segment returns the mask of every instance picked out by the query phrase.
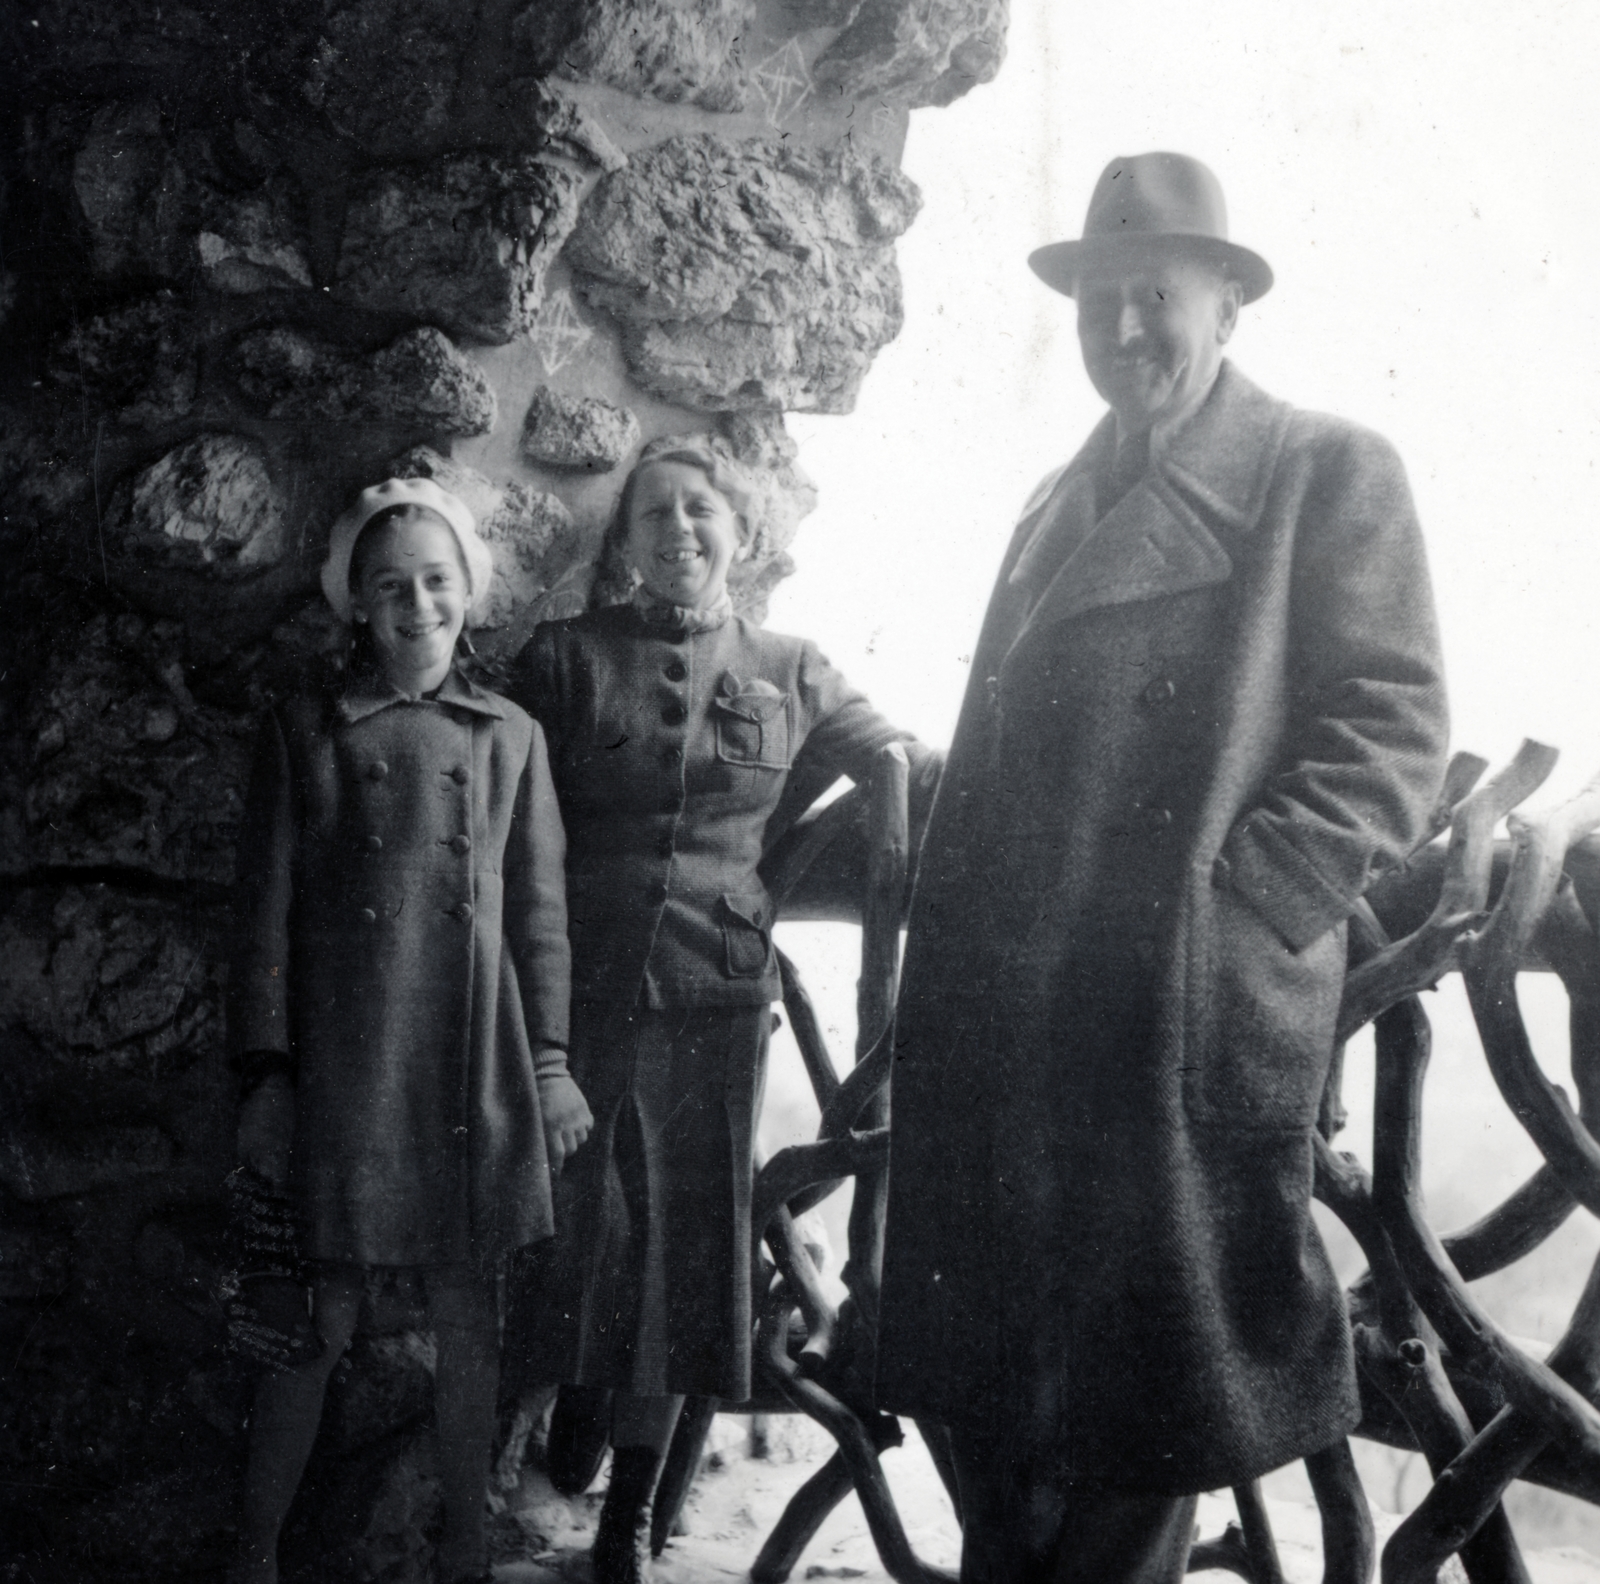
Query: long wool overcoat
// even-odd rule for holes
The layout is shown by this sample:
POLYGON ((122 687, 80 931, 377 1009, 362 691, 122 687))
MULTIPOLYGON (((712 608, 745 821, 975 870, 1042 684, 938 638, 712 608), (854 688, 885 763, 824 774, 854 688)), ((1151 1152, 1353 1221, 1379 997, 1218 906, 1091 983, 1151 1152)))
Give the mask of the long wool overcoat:
POLYGON ((521 709, 452 672, 433 700, 411 700, 376 678, 356 678, 343 693, 309 693, 268 716, 239 843, 240 935, 232 982, 231 1036, 238 1049, 289 1052, 297 1071, 293 1177, 308 1216, 310 1257, 352 1264, 435 1265, 495 1257, 553 1232, 549 1175, 535 1075, 534 1048, 567 1043, 569 985, 561 825, 541 730, 521 709))
MULTIPOLYGON (((752 1157, 765 1066, 767 1005, 781 993, 772 939, 773 905, 757 870, 766 845, 840 775, 865 778, 885 744, 907 739, 807 641, 766 631, 737 616, 702 631, 651 621, 635 606, 615 606, 539 627, 518 662, 515 693, 544 726, 569 846, 567 879, 574 964, 572 1071, 596 1115, 593 1135, 565 1167, 557 1188, 560 1226, 529 1343, 537 1367, 561 1379, 650 1393, 695 1393, 737 1402, 749 1394, 751 1335, 750 1268, 752 1157)), ((938 769, 937 755, 908 740, 918 795, 927 798, 938 769)))
POLYGON ((1136 485, 1103 516, 1094 502, 1115 438, 1109 416, 1074 461, 1044 483, 1020 523, 993 597, 919 866, 899 1016, 878 1390, 884 1406, 958 1423, 1002 1420, 1078 1474, 1126 1487, 1182 1493, 1235 1483, 1336 1440, 1358 1417, 1343 1300, 1309 1214, 1312 1133, 1345 969, 1345 918, 1369 881, 1422 838, 1439 789, 1446 736, 1445 700, 1424 554, 1403 470, 1386 442, 1344 421, 1291 409, 1224 366, 1205 404, 1136 485))

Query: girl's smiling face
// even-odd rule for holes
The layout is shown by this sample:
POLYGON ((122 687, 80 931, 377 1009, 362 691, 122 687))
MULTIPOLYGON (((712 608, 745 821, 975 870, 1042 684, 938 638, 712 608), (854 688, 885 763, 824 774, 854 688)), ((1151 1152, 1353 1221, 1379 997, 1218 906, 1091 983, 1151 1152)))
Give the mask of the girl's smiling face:
POLYGON ((454 533, 442 519, 424 508, 413 508, 376 526, 369 545, 365 532, 357 542, 352 583, 352 609, 357 620, 368 624, 384 673, 395 686, 408 693, 428 693, 442 683, 452 664, 456 642, 464 623, 470 590, 462 555, 454 533))
POLYGON ((663 461, 646 464, 633 479, 624 549, 629 564, 638 572, 647 591, 661 602, 704 610, 722 598, 730 565, 746 553, 739 514, 700 468, 686 462, 663 461))

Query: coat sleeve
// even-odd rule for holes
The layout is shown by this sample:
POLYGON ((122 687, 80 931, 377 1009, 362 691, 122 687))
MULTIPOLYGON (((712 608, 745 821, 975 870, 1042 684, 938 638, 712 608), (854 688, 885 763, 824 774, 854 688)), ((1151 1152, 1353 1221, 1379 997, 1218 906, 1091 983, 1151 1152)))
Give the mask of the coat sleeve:
POLYGON ((290 945, 298 842, 296 798, 285 733, 275 712, 266 718, 260 731, 237 845, 234 950, 229 983, 229 1041, 236 1060, 256 1051, 292 1054, 289 1014, 290 945))
POLYGON ((787 828, 842 774, 861 784, 869 780, 878 751, 893 741, 904 745, 910 762, 910 814, 914 828, 924 822, 944 761, 943 753, 924 744, 877 713, 864 694, 852 686, 809 640, 803 643, 798 669, 798 706, 805 735, 768 834, 787 828))
POLYGON ((1318 458, 1302 497, 1290 591, 1287 727, 1280 762, 1257 802, 1236 824, 1223 847, 1222 869, 1294 950, 1300 950, 1340 921, 1379 873, 1404 861, 1427 834, 1441 784, 1447 743, 1447 710, 1435 613, 1422 541, 1402 463, 1387 442, 1365 432, 1347 431, 1318 458))
POLYGON ((539 1074, 560 1069, 560 1061, 539 1060, 539 1047, 566 1048, 568 1037, 571 967, 567 928, 564 868, 566 844, 542 728, 534 721, 528 759, 519 784, 506 853, 504 933, 517 973, 523 1001, 525 1024, 539 1074))
POLYGON ((529 640, 513 661, 506 695, 526 710, 544 730, 546 755, 555 750, 560 717, 560 695, 554 626, 547 622, 536 627, 529 640))

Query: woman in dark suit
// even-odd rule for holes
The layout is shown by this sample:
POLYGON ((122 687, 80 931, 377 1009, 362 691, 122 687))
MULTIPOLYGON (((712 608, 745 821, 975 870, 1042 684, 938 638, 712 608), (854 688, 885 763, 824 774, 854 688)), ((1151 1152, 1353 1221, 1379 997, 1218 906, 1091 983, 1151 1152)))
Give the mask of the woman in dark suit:
MULTIPOLYGON (((767 632, 733 613, 726 586, 729 568, 750 553, 749 488, 719 441, 696 437, 658 440, 646 447, 620 496, 612 543, 637 580, 633 601, 539 627, 520 657, 512 691, 544 728, 568 844, 568 901, 574 968, 572 1073, 593 1108, 596 1129, 557 1184, 557 1245, 526 1341, 557 1380, 612 1390, 613 1473, 593 1553, 598 1584, 637 1579, 648 1557, 648 1504, 683 1394, 740 1402, 750 1396, 752 1151, 778 976, 771 935, 773 906, 756 871, 765 843, 842 773, 860 780, 886 743, 907 740, 806 641, 767 632)), ((925 796, 937 774, 938 757, 912 742, 914 781, 925 796)))

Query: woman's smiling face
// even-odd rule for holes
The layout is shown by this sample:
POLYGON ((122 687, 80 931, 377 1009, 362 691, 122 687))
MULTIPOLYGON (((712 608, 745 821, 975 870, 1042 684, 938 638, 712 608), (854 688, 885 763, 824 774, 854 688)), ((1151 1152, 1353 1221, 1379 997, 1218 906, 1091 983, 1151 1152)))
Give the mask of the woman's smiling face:
POLYGON ((370 546, 358 543, 358 577, 352 589, 352 609, 358 620, 368 624, 385 673, 398 688, 415 694, 436 689, 449 671, 467 607, 469 586, 459 545, 449 526, 431 512, 420 509, 377 526, 370 546))
POLYGON ((721 599, 731 562, 742 557, 744 546, 739 515, 701 469, 686 462, 664 461, 645 464, 633 480, 624 548, 627 561, 639 574, 646 590, 659 601, 703 610, 721 599))

